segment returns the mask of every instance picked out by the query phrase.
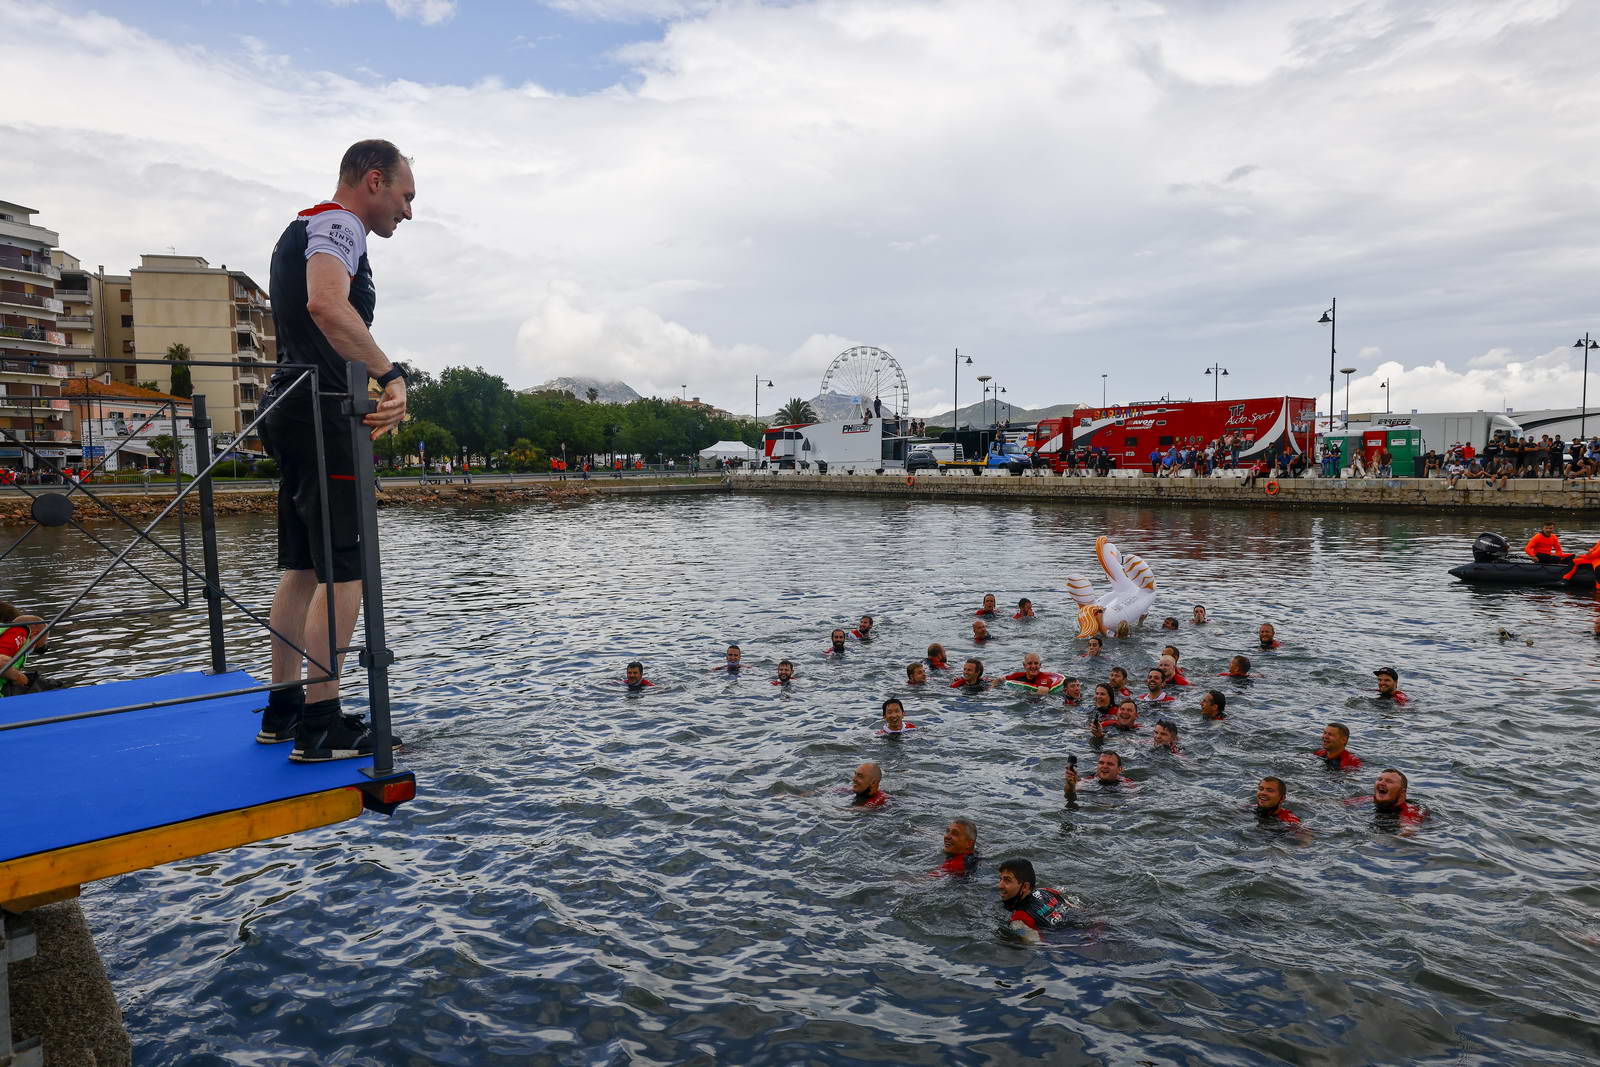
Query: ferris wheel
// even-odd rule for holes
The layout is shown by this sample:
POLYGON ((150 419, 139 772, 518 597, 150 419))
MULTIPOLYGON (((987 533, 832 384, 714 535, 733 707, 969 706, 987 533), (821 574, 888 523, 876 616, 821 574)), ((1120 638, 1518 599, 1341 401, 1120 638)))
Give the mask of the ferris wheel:
POLYGON ((844 350, 830 363, 821 380, 820 393, 825 397, 832 393, 856 399, 864 405, 871 405, 875 399, 881 400, 885 416, 909 417, 909 389, 906 376, 900 364, 884 349, 868 346, 856 346, 844 350))

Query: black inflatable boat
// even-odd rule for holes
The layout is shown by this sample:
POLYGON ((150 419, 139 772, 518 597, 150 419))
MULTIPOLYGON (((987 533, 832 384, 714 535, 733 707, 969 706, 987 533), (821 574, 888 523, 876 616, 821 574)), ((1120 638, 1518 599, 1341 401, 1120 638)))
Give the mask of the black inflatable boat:
POLYGON ((1497 533, 1482 533, 1473 544, 1474 561, 1451 569, 1449 573, 1460 580, 1471 583, 1534 586, 1559 586, 1569 588, 1592 588, 1595 584, 1594 569, 1586 565, 1579 568, 1569 581, 1564 577, 1571 568, 1571 563, 1544 556, 1540 561, 1511 557, 1509 543, 1497 533))

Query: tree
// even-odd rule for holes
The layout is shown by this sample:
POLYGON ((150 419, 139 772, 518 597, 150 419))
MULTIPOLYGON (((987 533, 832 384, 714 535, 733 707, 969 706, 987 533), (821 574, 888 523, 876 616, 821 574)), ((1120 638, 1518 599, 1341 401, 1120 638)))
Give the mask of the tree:
MULTIPOLYGON (((410 408, 418 418, 433 422, 450 431, 467 455, 484 457, 503 449, 513 408, 512 394, 502 379, 479 368, 451 367, 441 372, 436 381, 408 390, 410 408)), ((430 441, 429 454, 443 458, 447 453, 434 449, 430 441)))
POLYGON ((170 461, 179 454, 179 444, 176 438, 168 434, 152 436, 148 442, 150 449, 163 460, 163 470, 170 472, 170 461))
POLYGON ((188 347, 180 342, 175 342, 166 349, 165 358, 175 364, 171 369, 171 394, 183 398, 192 398, 194 389, 190 369, 186 366, 178 365, 180 361, 188 360, 192 353, 188 347))
POLYGON ((448 429, 424 419, 410 419, 389 434, 379 439, 376 443, 389 458, 391 466, 397 466, 411 457, 425 454, 436 459, 456 455, 458 442, 448 429))
POLYGON ((788 425, 811 424, 819 421, 815 411, 809 403, 799 398, 792 398, 783 406, 779 409, 775 417, 774 425, 788 425))
POLYGON ((588 402, 592 404, 597 402, 599 395, 598 388, 591 386, 586 391, 588 402))

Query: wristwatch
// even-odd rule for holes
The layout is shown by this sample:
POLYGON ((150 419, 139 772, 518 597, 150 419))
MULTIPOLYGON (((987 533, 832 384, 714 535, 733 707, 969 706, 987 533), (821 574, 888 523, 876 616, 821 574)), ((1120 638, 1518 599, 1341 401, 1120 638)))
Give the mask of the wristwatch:
POLYGON ((405 379, 409 386, 409 371, 402 363, 396 362, 392 364, 391 369, 377 378, 376 383, 380 389, 386 387, 389 383, 397 378, 405 379))

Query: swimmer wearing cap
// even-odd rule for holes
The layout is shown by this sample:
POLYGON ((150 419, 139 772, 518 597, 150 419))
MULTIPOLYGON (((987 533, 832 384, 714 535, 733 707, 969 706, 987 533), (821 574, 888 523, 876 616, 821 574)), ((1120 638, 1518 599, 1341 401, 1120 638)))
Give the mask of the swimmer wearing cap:
POLYGON ((1391 700, 1396 704, 1401 705, 1407 704, 1409 699, 1405 693, 1398 688, 1398 672, 1392 667, 1381 667, 1373 672, 1377 678, 1377 698, 1391 700))

